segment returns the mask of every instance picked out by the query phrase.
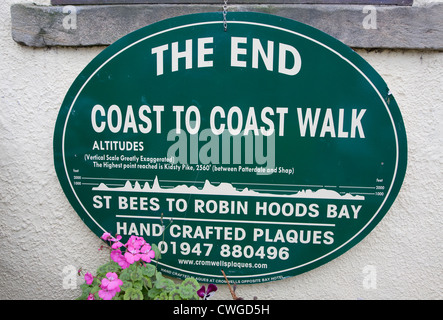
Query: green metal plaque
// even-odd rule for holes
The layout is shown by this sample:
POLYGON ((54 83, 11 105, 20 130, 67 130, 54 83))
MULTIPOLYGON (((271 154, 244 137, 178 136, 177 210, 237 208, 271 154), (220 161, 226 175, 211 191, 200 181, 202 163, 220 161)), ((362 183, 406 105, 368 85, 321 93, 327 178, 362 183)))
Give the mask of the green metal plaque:
POLYGON ((157 244, 163 254, 158 264, 162 272, 178 278, 193 276, 203 282, 224 282, 221 269, 236 283, 259 283, 296 275, 322 265, 347 251, 365 237, 385 215, 399 192, 405 174, 407 157, 406 133, 399 109, 386 84, 373 68, 352 50, 337 40, 309 26, 276 16, 252 13, 229 13, 226 32, 221 12, 184 16, 162 21, 133 32, 105 49, 82 71, 69 90, 62 105, 55 128, 54 145, 55 168, 66 196, 86 225, 99 236, 106 231, 127 238, 132 235, 143 236, 148 242, 157 244))

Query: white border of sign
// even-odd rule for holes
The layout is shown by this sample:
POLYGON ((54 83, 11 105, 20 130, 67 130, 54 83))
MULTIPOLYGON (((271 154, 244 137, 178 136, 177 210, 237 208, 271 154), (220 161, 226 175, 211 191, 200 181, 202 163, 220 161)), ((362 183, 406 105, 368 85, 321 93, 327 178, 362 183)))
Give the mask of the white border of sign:
MULTIPOLYGON (((270 28, 293 34, 297 36, 302 37, 319 45, 330 51, 345 61, 361 74, 372 87, 383 103, 389 115, 395 135, 396 147, 396 158, 394 174, 390 187, 383 201, 377 211, 362 229, 346 242, 332 251, 307 263, 283 270, 279 270, 274 272, 255 275, 231 276, 231 278, 247 278, 265 276, 269 276, 278 273, 286 272, 300 268, 315 262, 319 260, 323 259, 346 245, 366 229, 366 228, 378 214, 388 198, 391 192, 397 174, 399 157, 399 146, 398 137, 394 121, 389 109, 383 97, 376 87, 364 73, 354 64, 335 50, 322 43, 303 34, 280 27, 261 23, 245 21, 229 21, 229 24, 239 24, 252 25, 270 28)), ((64 167, 69 184, 76 198, 83 209, 97 226, 105 232, 107 231, 100 225, 94 219, 84 206, 78 197, 74 189, 67 170, 65 155, 65 136, 67 124, 73 107, 78 97, 84 88, 99 70, 120 54, 137 44, 141 42, 159 35, 176 30, 197 26, 213 24, 223 24, 223 22, 217 21, 205 21, 207 22, 194 23, 175 27, 157 32, 132 43, 113 55, 97 68, 85 82, 80 89, 73 100, 68 112, 63 130, 62 145, 62 154, 64 167)), ((222 275, 201 274, 185 270, 158 262, 158 264, 186 273, 216 278, 222 278, 222 275)))

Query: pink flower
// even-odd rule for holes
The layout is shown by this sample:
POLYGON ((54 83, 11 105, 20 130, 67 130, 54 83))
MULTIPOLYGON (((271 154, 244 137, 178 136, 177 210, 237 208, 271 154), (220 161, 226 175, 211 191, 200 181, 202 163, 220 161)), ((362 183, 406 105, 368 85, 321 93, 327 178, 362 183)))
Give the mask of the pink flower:
POLYGON ((87 298, 87 300, 95 300, 94 295, 91 293, 90 292, 87 298))
POLYGON ((113 261, 118 263, 119 258, 123 255, 122 254, 121 250, 112 250, 112 253, 111 251, 110 256, 113 261))
POLYGON ((123 239, 121 235, 116 235, 116 237, 110 240, 114 242, 111 246, 112 249, 117 249, 121 247, 122 245, 123 247, 123 242, 122 244, 119 240, 123 239))
POLYGON ((131 250, 138 250, 146 243, 143 237, 131 236, 128 240, 126 244, 127 248, 131 250), (131 248, 133 249, 130 249, 131 248))
POLYGON ((115 296, 116 292, 114 291, 109 291, 105 289, 101 289, 103 290, 99 290, 98 294, 100 295, 98 296, 104 300, 110 300, 115 296))
POLYGON ((133 264, 135 261, 139 261, 141 257, 139 253, 139 250, 135 249, 129 250, 128 248, 128 250, 124 255, 124 257, 129 264, 133 264))
POLYGON ((112 250, 113 249, 117 249, 123 246, 123 243, 119 242, 121 241, 117 241, 111 245, 112 250))
POLYGON ((146 249, 146 242, 143 237, 131 236, 128 240, 125 246, 126 246, 127 250, 124 256, 126 260, 129 264, 133 264, 135 261, 139 261, 142 257, 142 256, 150 261, 149 255, 147 255, 147 253, 150 249, 150 245, 148 249, 147 247, 146 249), (143 251, 139 250, 143 247, 143 251))
POLYGON ((117 249, 124 245, 120 243, 121 236, 118 235, 115 239, 116 243, 113 244, 111 248, 116 249, 111 252, 111 259, 116 262, 124 269, 128 267, 135 262, 142 260, 149 263, 155 257, 155 253, 152 249, 150 245, 145 241, 143 237, 131 236, 125 245, 126 251, 124 255, 120 249, 117 249))
POLYGON ((120 291, 120 287, 118 286, 123 285, 123 284, 122 280, 118 279, 118 275, 117 274, 112 272, 108 272, 106 275, 106 278, 103 279, 101 287, 103 288, 105 287, 109 290, 117 290, 118 293, 120 291))
POLYGON ((140 253, 141 253, 140 256, 142 260, 148 263, 152 262, 150 261, 155 257, 155 253, 152 249, 151 251, 151 246, 148 244, 146 244, 141 248, 140 253))
POLYGON ((111 259, 115 262, 118 263, 121 268, 124 269, 128 268, 130 264, 128 263, 120 250, 113 250, 110 255, 111 259))
POLYGON ((106 232, 101 236, 101 239, 105 240, 105 241, 110 239, 112 237, 110 233, 106 232))
POLYGON ((94 278, 91 273, 87 272, 84 276, 85 282, 89 285, 91 285, 94 279, 94 278))
POLYGON ((101 240, 102 239, 106 241, 114 242, 115 243, 110 246, 114 249, 117 249, 123 245, 119 240, 123 239, 121 235, 116 235, 114 238, 110 233, 106 232, 101 236, 101 240))
POLYGON ((120 286, 124 284, 123 283, 122 280, 118 279, 118 275, 115 273, 109 272, 106 274, 106 278, 102 279, 102 281, 99 292, 99 297, 103 299, 104 300, 110 300, 114 297, 116 293, 121 291, 120 286))

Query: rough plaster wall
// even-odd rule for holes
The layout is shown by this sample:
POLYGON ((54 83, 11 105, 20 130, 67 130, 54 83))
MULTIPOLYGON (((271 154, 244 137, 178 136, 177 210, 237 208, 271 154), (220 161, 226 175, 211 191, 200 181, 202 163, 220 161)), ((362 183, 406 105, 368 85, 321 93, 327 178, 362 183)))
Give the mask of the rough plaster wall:
MULTIPOLYGON (((103 48, 78 48, 34 49, 20 46, 11 39, 9 7, 12 3, 27 2, 23 0, 8 0, 0 2, 0 39, 1 49, 0 72, 0 242, 3 251, 0 260, 0 299, 73 299, 79 295, 82 279, 78 278, 76 289, 65 289, 66 267, 82 268, 94 272, 96 267, 107 260, 106 254, 97 250, 102 243, 83 223, 69 204, 62 191, 53 168, 52 137, 57 114, 65 94, 77 75, 103 48)), ((401 191, 392 208, 370 235, 345 254, 323 266, 304 274, 280 281, 256 285, 243 285, 238 287, 237 294, 249 300, 256 296, 260 299, 443 299, 442 223, 440 206, 443 202, 442 152, 443 138, 442 126, 443 116, 443 53, 420 51, 365 51, 360 49, 360 54, 378 71, 389 85, 401 109, 407 130, 409 153, 407 174, 401 191), (363 282, 366 275, 364 268, 369 265, 376 268, 376 289, 365 289, 363 282)), ((226 286, 220 286, 217 299, 231 299, 226 286)), ((40 0, 38 4, 49 4, 49 0, 40 0)), ((421 0, 420 6, 429 1, 421 0)))

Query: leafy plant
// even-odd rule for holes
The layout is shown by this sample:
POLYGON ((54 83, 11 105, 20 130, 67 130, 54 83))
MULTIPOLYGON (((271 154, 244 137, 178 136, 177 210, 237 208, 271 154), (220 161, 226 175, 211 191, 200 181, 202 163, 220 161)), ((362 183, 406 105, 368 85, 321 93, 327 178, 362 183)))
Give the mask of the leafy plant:
POLYGON ((85 283, 80 286, 82 293, 78 299, 81 300, 94 300, 98 299, 111 300, 199 300, 199 295, 197 292, 202 289, 196 279, 191 277, 186 279, 179 283, 176 283, 172 280, 164 277, 160 271, 151 263, 152 259, 160 259, 161 255, 157 246, 148 244, 142 237, 131 236, 125 245, 120 242, 121 236, 112 237, 108 232, 102 235, 103 240, 108 241, 111 246, 110 261, 98 267, 95 277, 89 272, 84 275, 85 283))

